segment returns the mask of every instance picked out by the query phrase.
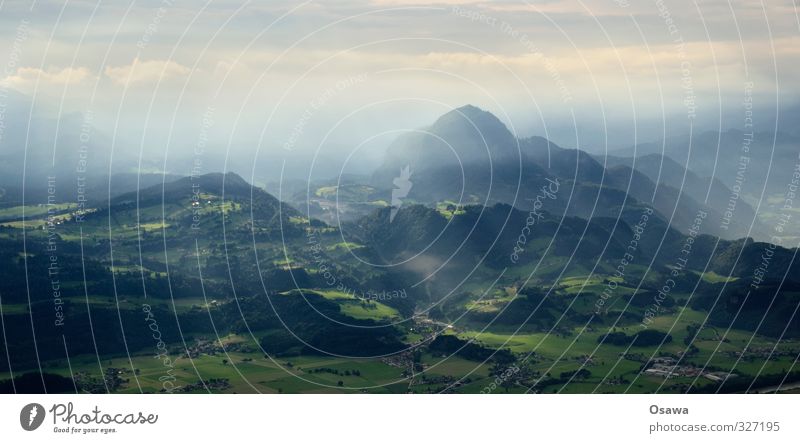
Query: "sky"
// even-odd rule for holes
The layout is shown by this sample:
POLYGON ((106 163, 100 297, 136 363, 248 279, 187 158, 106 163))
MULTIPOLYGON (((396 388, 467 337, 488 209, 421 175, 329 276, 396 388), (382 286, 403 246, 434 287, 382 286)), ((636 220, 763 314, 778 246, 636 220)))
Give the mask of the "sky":
POLYGON ((299 156, 318 151, 321 159, 346 155, 356 173, 379 161, 383 148, 401 131, 430 125, 440 114, 469 103, 493 112, 518 136, 544 135, 562 145, 598 152, 693 130, 741 128, 749 97, 758 129, 774 128, 776 113, 796 109, 800 91, 800 22, 794 0, 679 0, 487 1, 347 0, 297 2, 212 0, 112 1, 0 1, 0 114, 5 122, 91 114, 93 126, 117 147, 177 158, 191 156, 199 144, 214 150, 274 158, 299 156))

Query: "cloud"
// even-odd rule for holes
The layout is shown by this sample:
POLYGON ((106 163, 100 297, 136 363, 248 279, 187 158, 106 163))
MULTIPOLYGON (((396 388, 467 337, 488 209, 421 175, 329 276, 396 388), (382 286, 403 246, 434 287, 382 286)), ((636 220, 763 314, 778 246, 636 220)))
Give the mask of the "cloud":
POLYGON ((469 5, 478 3, 482 0, 440 0, 433 2, 429 0, 372 0, 370 4, 377 6, 395 6, 399 7, 408 6, 431 6, 454 5, 469 5))
POLYGON ((191 71, 189 68, 171 60, 156 60, 140 61, 137 57, 131 64, 117 67, 106 67, 105 71, 105 75, 114 82, 121 85, 149 83, 187 76, 191 71))
POLYGON ((69 67, 60 69, 56 68, 50 68, 46 70, 32 67, 21 67, 13 74, 1 80, 3 84, 21 91, 28 91, 38 84, 42 86, 54 85, 59 86, 77 84, 90 77, 91 73, 88 68, 80 67, 75 68, 69 67))

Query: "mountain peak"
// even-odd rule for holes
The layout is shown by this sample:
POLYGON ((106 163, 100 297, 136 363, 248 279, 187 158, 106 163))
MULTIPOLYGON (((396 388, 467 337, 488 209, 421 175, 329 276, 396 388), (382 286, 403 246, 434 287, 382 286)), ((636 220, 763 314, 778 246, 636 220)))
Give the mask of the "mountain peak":
POLYGON ((516 138, 500 120, 491 113, 472 105, 466 105, 449 111, 441 116, 430 127, 400 135, 389 147, 383 165, 374 175, 376 186, 392 186, 387 177, 394 177, 399 169, 408 165, 412 171, 420 172, 424 170, 446 166, 461 165, 473 168, 481 164, 485 168, 476 170, 487 171, 490 164, 513 160, 518 161, 518 142, 516 138))
POLYGON ((167 185, 167 187, 182 188, 196 186, 211 192, 222 194, 224 189, 226 194, 248 194, 252 186, 247 181, 237 174, 233 172, 222 173, 220 172, 214 172, 201 175, 185 177, 167 185))
POLYGON ((497 143, 506 143, 514 141, 514 137, 505 125, 492 113, 479 108, 473 105, 468 104, 452 110, 439 117, 432 126, 431 130, 436 133, 445 132, 443 133, 458 132, 478 132, 489 142, 489 138, 498 138, 497 143))
POLYGON ((471 104, 466 104, 450 112, 458 112, 468 116, 471 115, 491 114, 491 113, 471 104))

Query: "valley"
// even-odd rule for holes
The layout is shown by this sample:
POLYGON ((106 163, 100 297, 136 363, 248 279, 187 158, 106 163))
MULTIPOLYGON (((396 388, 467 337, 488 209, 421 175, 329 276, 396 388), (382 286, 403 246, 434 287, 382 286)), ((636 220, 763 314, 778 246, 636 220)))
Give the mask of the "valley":
POLYGON ((10 201, 0 211, 0 316, 4 338, 0 358, 0 385, 5 392, 236 393, 607 393, 750 392, 798 382, 800 347, 800 268, 794 260, 797 250, 745 238, 719 237, 721 213, 674 188, 662 189, 643 172, 617 165, 607 168, 582 151, 564 149, 536 139, 516 140, 494 116, 471 106, 443 115, 430 130, 459 148, 463 168, 454 176, 452 161, 424 136, 400 137, 375 175, 312 182, 283 201, 233 172, 153 179, 141 187, 115 192, 82 208, 69 201, 35 203, 10 201), (461 118, 477 123, 481 136, 470 135, 461 118), (480 162, 491 160, 490 175, 480 162))

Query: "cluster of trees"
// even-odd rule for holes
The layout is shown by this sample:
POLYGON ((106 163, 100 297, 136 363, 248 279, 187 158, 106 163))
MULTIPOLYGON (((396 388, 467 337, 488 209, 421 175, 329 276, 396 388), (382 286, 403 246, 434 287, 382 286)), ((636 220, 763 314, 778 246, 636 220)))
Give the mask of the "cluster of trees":
POLYGON ((581 369, 571 371, 567 371, 560 373, 560 380, 566 381, 574 377, 576 379, 585 379, 591 377, 591 371, 582 367, 581 369))
POLYGON ((55 374, 45 372, 41 373, 35 372, 27 373, 13 378, 15 379, 0 380, 0 394, 12 394, 16 393, 23 394, 42 394, 47 393, 51 394, 58 393, 76 393, 77 389, 72 379, 55 374))
POLYGON ((499 364, 508 364, 517 360, 511 351, 504 349, 500 349, 496 350, 484 347, 471 341, 463 340, 453 335, 439 335, 429 344, 429 350, 433 352, 448 355, 456 355, 469 360, 484 362, 485 361, 492 361, 499 364))
POLYGON ((336 375, 351 376, 361 376, 360 370, 356 369, 350 370, 348 369, 341 371, 335 368, 321 367, 323 368, 317 368, 309 369, 305 372, 312 373, 327 373, 336 375))

